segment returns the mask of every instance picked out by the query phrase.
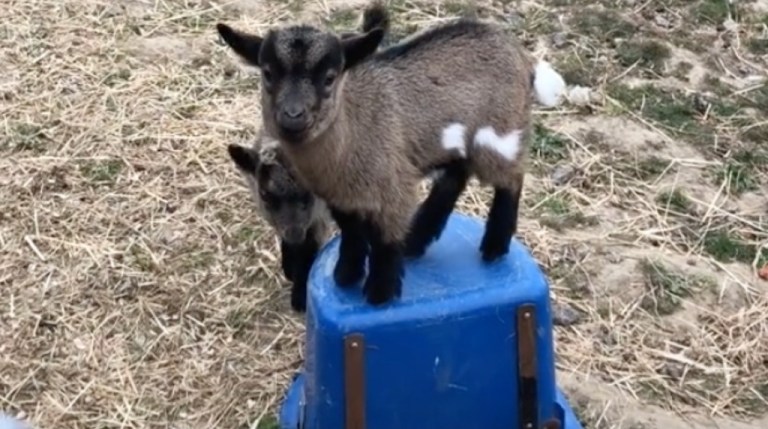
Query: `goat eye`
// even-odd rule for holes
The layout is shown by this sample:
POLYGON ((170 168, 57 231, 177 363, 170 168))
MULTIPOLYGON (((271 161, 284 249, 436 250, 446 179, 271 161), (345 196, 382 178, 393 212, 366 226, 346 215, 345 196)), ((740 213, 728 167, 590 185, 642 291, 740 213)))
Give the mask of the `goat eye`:
POLYGON ((260 192, 260 196, 263 201, 269 204, 273 202, 275 199, 274 195, 267 191, 261 190, 260 192))
POLYGON ((265 84, 269 85, 272 81, 272 75, 271 71, 267 69, 263 69, 262 72, 262 76, 265 84))
POLYGON ((263 200, 267 209, 272 210, 278 210, 281 204, 281 200, 274 195, 270 194, 266 194, 262 196, 263 200))
POLYGON ((335 72, 329 72, 326 77, 324 82, 325 88, 329 88, 333 85, 335 81, 337 76, 335 72))

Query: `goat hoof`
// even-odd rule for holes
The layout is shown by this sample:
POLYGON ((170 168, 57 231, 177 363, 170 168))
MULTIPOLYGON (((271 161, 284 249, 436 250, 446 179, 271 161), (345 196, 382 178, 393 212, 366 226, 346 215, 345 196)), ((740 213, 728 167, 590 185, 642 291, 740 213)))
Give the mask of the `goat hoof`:
POLYGON ((402 280, 399 278, 387 279, 386 277, 378 279, 371 277, 364 283, 363 292, 366 297, 366 301, 371 305, 380 305, 385 304, 401 296, 402 284, 402 280))
POLYGON ((334 272, 334 279, 337 284, 342 287, 348 287, 353 285, 362 280, 365 274, 364 266, 361 264, 359 265, 346 262, 340 259, 337 263, 334 272))
POLYGON ((306 296, 298 294, 291 294, 291 308, 295 311, 299 313, 304 313, 306 310, 306 296))
POLYGON ((426 250, 429 245, 429 240, 418 238, 412 236, 407 238, 403 247, 403 256, 407 258, 419 258, 425 254, 426 250))
POLYGON ((422 257, 425 253, 426 249, 426 246, 407 245, 403 251, 403 256, 407 258, 412 258, 414 259, 422 257))
POLYGON ((306 284, 306 278, 305 281, 301 283, 294 282, 291 289, 291 294, 290 298, 291 308, 295 311, 301 313, 305 312, 306 310, 307 291, 306 284))
POLYGON ((497 241, 498 240, 484 240, 482 244, 480 249, 482 254, 482 258, 484 262, 492 262, 506 255, 509 251, 509 243, 497 241))
POLYGON ((291 282, 295 281, 294 280, 292 267, 290 267, 288 263, 284 260, 281 265, 283 274, 285 278, 286 279, 291 282))

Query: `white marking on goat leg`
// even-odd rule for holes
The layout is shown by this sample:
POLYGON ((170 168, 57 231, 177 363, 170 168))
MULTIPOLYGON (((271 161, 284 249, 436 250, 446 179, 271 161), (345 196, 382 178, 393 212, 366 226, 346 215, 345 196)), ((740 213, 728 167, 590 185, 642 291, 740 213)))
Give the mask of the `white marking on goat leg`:
POLYGON ((566 83, 560 74, 552 68, 548 62, 542 60, 535 65, 534 88, 535 95, 538 102, 547 107, 552 107, 558 104, 566 88, 566 83))
POLYGON ((466 143, 465 138, 466 126, 459 123, 452 123, 442 130, 442 138, 441 142, 444 149, 449 150, 456 150, 460 153, 462 157, 466 157, 466 143))
POLYGON ((476 134, 474 140, 475 145, 492 149, 509 161, 514 161, 520 151, 520 147, 523 130, 515 130, 505 135, 499 136, 491 126, 480 128, 476 134))

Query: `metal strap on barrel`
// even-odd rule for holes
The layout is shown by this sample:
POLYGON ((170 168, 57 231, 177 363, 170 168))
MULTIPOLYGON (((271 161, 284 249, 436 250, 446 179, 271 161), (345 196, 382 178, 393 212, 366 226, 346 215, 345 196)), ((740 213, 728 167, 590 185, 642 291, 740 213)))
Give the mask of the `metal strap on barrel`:
POLYGON ((364 357, 365 344, 363 335, 355 333, 346 336, 344 340, 344 371, 345 393, 345 429, 365 429, 365 388, 364 357))
MULTIPOLYGON (((538 404, 537 355, 536 356, 537 346, 536 335, 537 326, 535 314, 535 306, 531 304, 526 304, 519 307, 517 312, 518 340, 518 353, 519 375, 518 385, 519 399, 519 429, 534 429, 539 428, 538 421, 538 404)), ((554 417, 544 422, 540 429, 560 429, 562 423, 554 417)))
POLYGON ((518 384, 520 429, 534 429, 538 428, 537 374, 535 306, 531 304, 526 304, 519 307, 517 312, 519 377, 518 384))

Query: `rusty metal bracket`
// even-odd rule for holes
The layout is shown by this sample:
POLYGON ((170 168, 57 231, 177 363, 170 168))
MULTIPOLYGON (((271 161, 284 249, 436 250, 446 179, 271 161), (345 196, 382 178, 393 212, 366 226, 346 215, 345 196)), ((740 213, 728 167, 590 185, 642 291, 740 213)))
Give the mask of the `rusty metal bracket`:
POLYGON ((520 429, 533 429, 538 428, 538 404, 536 338, 536 329, 535 306, 531 304, 526 304, 519 307, 517 311, 517 324, 519 377, 518 384, 520 429))
POLYGON ((347 335, 344 340, 345 413, 346 411, 345 429, 365 429, 365 386, 364 359, 365 343, 363 334, 354 333, 347 335))

